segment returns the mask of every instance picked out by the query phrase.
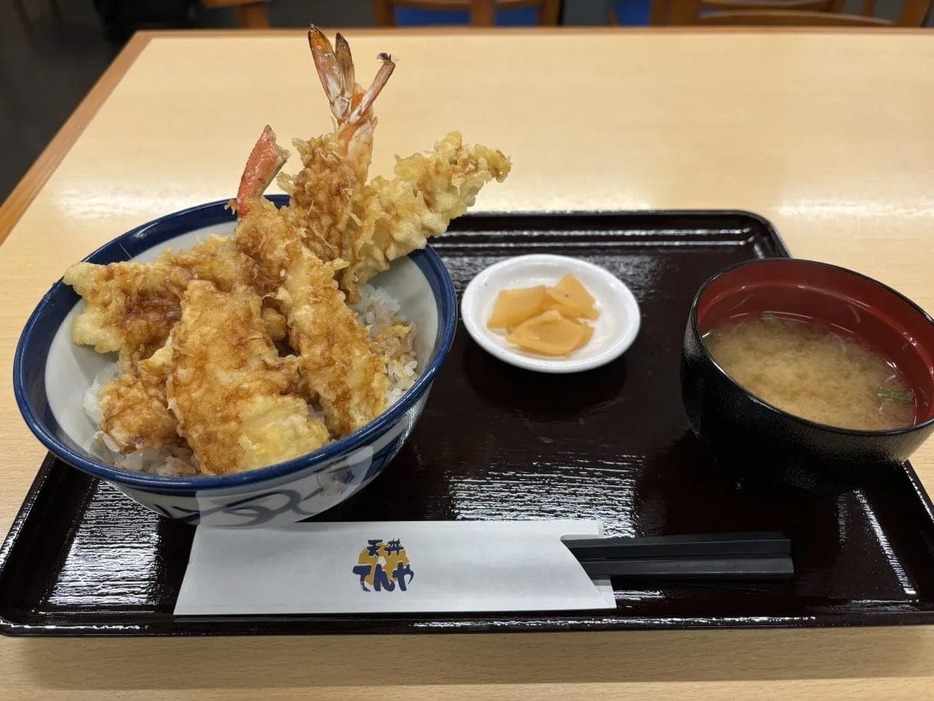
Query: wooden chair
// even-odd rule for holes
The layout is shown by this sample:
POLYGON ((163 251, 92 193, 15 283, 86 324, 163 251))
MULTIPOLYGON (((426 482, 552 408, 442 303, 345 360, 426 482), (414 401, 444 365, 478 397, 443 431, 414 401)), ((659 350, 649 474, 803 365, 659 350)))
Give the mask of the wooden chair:
MULTIPOLYGON (((696 24, 703 14, 712 10, 733 11, 761 10, 806 11, 835 11, 844 0, 651 0, 649 22, 653 25, 682 24, 696 24)), ((614 25, 620 24, 615 8, 610 10, 610 23, 614 25)))
POLYGON ((832 26, 886 26, 919 27, 923 25, 934 0, 902 0, 900 14, 895 22, 876 17, 878 0, 863 0, 859 15, 842 13, 846 0, 766 0, 761 2, 754 0, 653 0, 652 24, 703 25, 737 25, 832 26))
POLYGON ((542 26, 557 26, 561 7, 561 0, 372 0, 375 24, 382 27, 396 27, 395 7, 404 7, 443 12, 469 12, 470 25, 476 27, 496 25, 496 11, 516 9, 526 7, 538 7, 538 24, 542 26))
POLYGON ((270 27, 270 23, 265 0, 202 0, 202 4, 208 8, 223 8, 230 7, 234 8, 239 26, 245 29, 262 29, 270 27))
POLYGON ((806 26, 816 27, 820 26, 831 27, 879 27, 892 26, 891 22, 873 17, 814 11, 736 11, 732 12, 718 12, 696 23, 705 26, 806 26))

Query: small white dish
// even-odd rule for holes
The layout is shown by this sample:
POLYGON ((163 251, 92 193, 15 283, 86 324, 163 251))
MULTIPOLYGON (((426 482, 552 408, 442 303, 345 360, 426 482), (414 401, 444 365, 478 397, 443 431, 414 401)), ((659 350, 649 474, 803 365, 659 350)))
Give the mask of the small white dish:
POLYGON ((494 356, 517 367, 547 373, 573 373, 595 368, 615 360, 631 346, 640 329, 640 312, 636 298, 626 285, 605 269, 579 259, 551 254, 534 254, 510 258, 488 267, 473 278, 464 291, 461 303, 461 315, 468 332, 479 345, 494 356), (504 330, 487 328, 487 321, 492 313, 497 295, 504 289, 542 285, 555 285, 567 272, 577 277, 594 298, 599 317, 593 322, 594 332, 589 343, 571 353, 570 357, 550 358, 529 353, 508 342, 504 330))

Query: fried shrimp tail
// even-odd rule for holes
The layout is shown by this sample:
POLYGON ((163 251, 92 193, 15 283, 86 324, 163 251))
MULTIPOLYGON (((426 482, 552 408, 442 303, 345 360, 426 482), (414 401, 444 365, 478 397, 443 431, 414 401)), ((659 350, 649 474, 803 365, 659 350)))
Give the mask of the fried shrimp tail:
POLYGON ((241 178, 236 201, 238 216, 244 216, 246 212, 246 204, 260 196, 267 188, 289 158, 290 153, 276 143, 276 135, 270 126, 266 125, 261 135, 254 146, 249 156, 241 178))
POLYGON ((317 27, 312 27, 307 36, 316 70, 336 123, 334 131, 306 140, 292 141, 302 160, 302 169, 294 175, 280 174, 277 181, 279 186, 290 195, 290 205, 283 212, 300 232, 307 248, 323 261, 346 258, 350 250, 350 239, 347 233, 366 186, 372 156, 373 136, 377 122, 373 108, 375 100, 387 83, 396 65, 388 54, 379 54, 380 67, 369 87, 365 89, 356 82, 354 64, 349 45, 342 36, 338 35, 335 48, 317 27))
POLYGON ((375 119, 371 109, 375 100, 388 81, 395 68, 395 64, 388 52, 378 54, 381 65, 370 86, 364 90, 355 80, 355 68, 349 44, 339 32, 336 36, 336 50, 331 44, 324 33, 313 25, 308 32, 308 41, 318 76, 329 102, 332 114, 337 122, 337 135, 341 143, 347 148, 355 138, 363 139, 356 135, 361 128, 368 130, 366 137, 371 137, 375 119))

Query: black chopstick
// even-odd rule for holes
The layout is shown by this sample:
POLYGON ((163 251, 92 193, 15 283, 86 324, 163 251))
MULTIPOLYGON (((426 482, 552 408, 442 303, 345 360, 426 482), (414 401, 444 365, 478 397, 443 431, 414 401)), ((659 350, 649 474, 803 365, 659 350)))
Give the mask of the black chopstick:
POLYGON ((764 557, 790 555, 790 540, 777 532, 743 532, 745 533, 692 534, 665 536, 568 539, 563 541, 578 560, 599 559, 683 557, 688 558, 711 557, 764 557))
POLYGON ((673 581, 746 580, 783 580, 794 576, 793 560, 787 556, 760 558, 710 558, 688 559, 683 558, 663 559, 637 559, 582 561, 581 565, 590 577, 608 577, 673 581))
POLYGON ((642 579, 709 581, 714 580, 778 580, 790 578, 795 573, 790 553, 790 540, 778 532, 741 532, 712 534, 689 534, 665 536, 564 539, 564 543, 591 577, 620 577, 642 579))

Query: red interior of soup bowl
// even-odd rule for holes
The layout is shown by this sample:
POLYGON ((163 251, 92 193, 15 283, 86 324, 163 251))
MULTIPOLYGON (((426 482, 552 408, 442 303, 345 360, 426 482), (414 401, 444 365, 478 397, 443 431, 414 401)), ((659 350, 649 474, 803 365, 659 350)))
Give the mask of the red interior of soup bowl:
POLYGON ((702 334, 737 317, 770 313, 802 316, 843 329, 894 364, 917 398, 916 424, 934 417, 934 321, 922 309, 900 294, 876 281, 857 273, 826 264, 796 259, 769 259, 744 264, 720 274, 701 293, 696 310, 698 329, 702 334))

